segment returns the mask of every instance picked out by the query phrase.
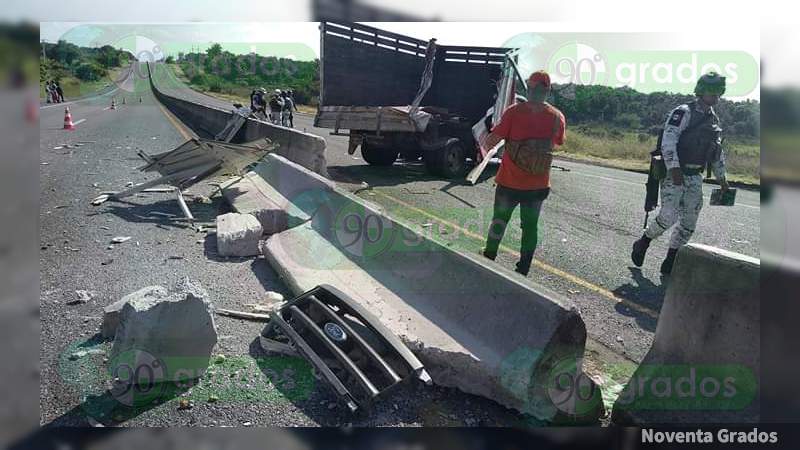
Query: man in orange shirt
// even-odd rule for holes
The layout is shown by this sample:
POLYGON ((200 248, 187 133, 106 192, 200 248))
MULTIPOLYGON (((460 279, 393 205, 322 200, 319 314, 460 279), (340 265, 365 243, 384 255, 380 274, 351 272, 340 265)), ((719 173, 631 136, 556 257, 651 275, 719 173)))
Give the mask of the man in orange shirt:
POLYGON ((505 146, 500 168, 495 180, 497 184, 493 216, 483 254, 488 258, 494 260, 506 228, 516 206, 520 206, 522 235, 520 259, 516 266, 516 271, 526 276, 529 272, 538 238, 538 221, 543 201, 548 197, 550 189, 549 177, 553 145, 563 145, 566 127, 563 113, 545 101, 551 89, 550 77, 545 71, 536 71, 528 78, 528 101, 518 103, 506 109, 499 123, 486 138, 482 145, 488 150, 505 138, 505 146))

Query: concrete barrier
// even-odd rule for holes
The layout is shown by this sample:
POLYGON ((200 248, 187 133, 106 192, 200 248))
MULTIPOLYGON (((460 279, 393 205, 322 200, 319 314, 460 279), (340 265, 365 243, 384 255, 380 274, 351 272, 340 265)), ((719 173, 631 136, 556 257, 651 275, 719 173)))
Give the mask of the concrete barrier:
POLYGON ((743 423, 759 421, 760 358, 760 263, 758 259, 700 244, 689 244, 679 250, 659 318, 652 346, 614 405, 612 421, 619 424, 743 423))
MULTIPOLYGON (((279 145, 277 153, 284 157, 301 165, 306 168, 327 177, 327 169, 325 155, 326 142, 323 138, 310 133, 275 125, 250 118, 244 124, 231 140, 232 143, 244 143, 266 138, 279 145)), ((160 91, 155 83, 149 63, 148 71, 151 88, 156 98, 176 116, 201 137, 211 138, 224 129, 229 120, 233 117, 233 113, 213 106, 201 104, 172 96, 160 91)))
POLYGON ((283 158, 270 153, 253 171, 274 189, 266 193, 273 203, 288 205, 304 212, 311 220, 271 236, 263 245, 262 252, 294 293, 299 294, 319 284, 328 283, 347 293, 373 313, 411 348, 423 362, 436 383, 493 399, 504 405, 549 421, 575 421, 596 420, 602 409, 599 390, 582 372, 581 366, 586 336, 585 326, 576 308, 564 297, 499 268, 480 257, 461 254, 389 216, 380 208, 337 188, 334 184, 283 158), (565 388, 565 380, 580 381, 584 400, 580 400, 574 382, 565 388))

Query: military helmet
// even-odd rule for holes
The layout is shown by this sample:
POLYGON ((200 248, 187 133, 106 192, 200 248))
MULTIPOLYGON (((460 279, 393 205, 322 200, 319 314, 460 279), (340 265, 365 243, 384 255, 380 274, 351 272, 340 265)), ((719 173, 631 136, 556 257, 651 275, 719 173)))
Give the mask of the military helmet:
POLYGON ((723 95, 726 87, 725 82, 726 78, 713 71, 705 74, 699 78, 694 90, 695 95, 723 95))
POLYGON ((266 93, 267 92, 265 88, 263 87, 259 88, 258 91, 262 93, 266 93))

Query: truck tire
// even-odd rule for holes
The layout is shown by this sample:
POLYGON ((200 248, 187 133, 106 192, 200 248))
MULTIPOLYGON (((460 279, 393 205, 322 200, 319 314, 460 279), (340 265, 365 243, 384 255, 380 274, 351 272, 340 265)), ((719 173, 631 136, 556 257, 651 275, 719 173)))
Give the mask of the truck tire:
POLYGON ((464 177, 466 169, 466 153, 462 143, 457 140, 451 140, 445 147, 437 152, 439 161, 438 165, 440 174, 447 178, 460 178, 464 177))
POLYGON ((371 144, 365 139, 361 145, 361 151, 363 159, 370 165, 381 166, 391 166, 397 158, 398 152, 390 149, 378 147, 371 144))

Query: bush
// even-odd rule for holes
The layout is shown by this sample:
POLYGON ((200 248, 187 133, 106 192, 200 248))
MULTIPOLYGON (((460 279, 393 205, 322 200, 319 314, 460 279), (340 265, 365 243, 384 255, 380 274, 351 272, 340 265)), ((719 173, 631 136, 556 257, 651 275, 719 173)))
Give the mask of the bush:
POLYGON ((190 83, 194 85, 205 85, 206 83, 206 77, 202 74, 198 73, 190 78, 190 83))
POLYGON ((84 63, 79 65, 76 69, 75 73, 78 78, 84 81, 96 81, 102 78, 106 73, 102 67, 95 63, 84 63))
POLYGON ((619 115, 614 119, 614 123, 619 126, 630 129, 637 129, 641 127, 641 122, 640 118, 636 115, 632 113, 624 113, 619 115))

